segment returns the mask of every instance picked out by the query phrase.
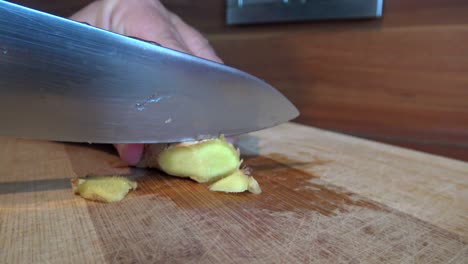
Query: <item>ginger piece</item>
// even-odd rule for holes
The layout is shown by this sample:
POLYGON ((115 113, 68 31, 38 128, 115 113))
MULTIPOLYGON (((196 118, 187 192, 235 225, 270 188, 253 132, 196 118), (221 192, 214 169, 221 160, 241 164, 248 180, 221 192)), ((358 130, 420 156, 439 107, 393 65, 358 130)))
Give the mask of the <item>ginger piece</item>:
POLYGON ((141 167, 155 167, 160 169, 170 175, 180 177, 187 177, 201 183, 208 182, 218 179, 230 174, 239 168, 241 162, 239 151, 235 149, 233 145, 228 142, 222 136, 219 138, 196 142, 180 143, 167 146, 163 149, 160 144, 154 145, 150 145, 145 151, 142 161, 137 165, 141 167))
POLYGON ((262 193, 257 181, 252 177, 247 175, 241 170, 236 170, 235 172, 217 181, 209 187, 209 191, 217 191, 229 193, 240 193, 248 190, 253 193, 257 194, 262 193))
POLYGON ((252 193, 255 194, 261 194, 262 192, 262 191, 258 183, 255 179, 254 177, 250 176, 249 179, 248 186, 247 190, 252 193))
POLYGON ((246 191, 248 187, 249 178, 250 177, 246 175, 240 170, 236 170, 235 172, 217 181, 209 187, 210 192, 211 191, 218 191, 230 193, 238 193, 246 191))
POLYGON ((239 169, 241 163, 239 150, 235 149, 233 145, 227 141, 222 136, 219 138, 193 142, 187 142, 175 144, 154 144, 146 145, 142 159, 137 166, 142 167, 157 168, 170 175, 180 177, 188 177, 200 183, 217 181, 208 188, 212 191, 218 191, 230 193, 237 193, 247 191, 258 195, 262 192, 258 183, 249 173, 246 168, 244 171, 239 169))
POLYGON ((75 194, 78 194, 85 199, 102 202, 107 202, 107 203, 120 201, 127 195, 130 190, 135 190, 137 187, 137 183, 128 179, 124 177, 114 176, 89 176, 84 178, 78 178, 72 179, 72 187, 75 194))

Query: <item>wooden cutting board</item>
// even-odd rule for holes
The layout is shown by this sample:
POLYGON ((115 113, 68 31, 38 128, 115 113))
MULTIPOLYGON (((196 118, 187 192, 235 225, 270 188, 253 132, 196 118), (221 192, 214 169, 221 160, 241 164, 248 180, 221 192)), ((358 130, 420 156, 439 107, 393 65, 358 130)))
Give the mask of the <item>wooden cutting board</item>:
POLYGON ((264 191, 261 195, 245 194, 233 195, 209 192, 206 186, 187 180, 166 176, 155 170, 124 168, 112 148, 85 144, 70 144, 0 138, 0 262, 7 263, 468 263, 468 164, 457 161, 380 144, 295 124, 285 124, 273 128, 243 136, 239 143, 248 163, 264 191), (69 178, 89 173, 127 175, 139 182, 139 188, 120 203, 105 204, 86 201, 72 193, 69 178))

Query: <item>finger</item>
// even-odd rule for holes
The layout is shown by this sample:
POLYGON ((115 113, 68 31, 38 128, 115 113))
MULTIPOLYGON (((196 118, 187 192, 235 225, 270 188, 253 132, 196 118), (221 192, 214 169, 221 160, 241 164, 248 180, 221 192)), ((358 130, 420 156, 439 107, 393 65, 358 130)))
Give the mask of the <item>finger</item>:
POLYGON ((207 39, 198 31, 184 22, 180 17, 174 14, 171 14, 170 18, 173 25, 177 30, 179 34, 185 43, 188 47, 191 53, 197 56, 210 60, 222 63, 222 60, 218 57, 216 53, 209 43, 207 39))
POLYGON ((112 19, 110 27, 114 29, 119 29, 120 33, 128 36, 132 36, 147 40, 156 42, 165 47, 183 52, 190 52, 184 41, 170 21, 169 16, 169 12, 157 1, 149 1, 133 0, 133 2, 129 2, 130 0, 125 1, 120 1, 113 10, 111 15, 112 19), (131 9, 128 8, 128 5, 134 3, 131 9), (123 7, 118 5, 127 5, 127 7, 123 7))
MULTIPOLYGON (((89 4, 69 17, 70 19, 81 22, 85 22, 97 27, 107 30, 111 30, 110 18, 112 11, 115 6, 115 2, 94 1, 89 4)), ((113 29, 112 31, 118 32, 118 30, 113 29)))
POLYGON ((143 154, 144 146, 143 144, 114 144, 115 148, 116 148, 119 155, 123 161, 125 161, 128 165, 133 166, 137 164, 140 160, 143 154))
POLYGON ((76 21, 90 23, 88 24, 94 25, 96 24, 96 20, 95 15, 96 11, 99 7, 99 3, 97 2, 93 2, 78 11, 71 16, 69 18, 76 21))

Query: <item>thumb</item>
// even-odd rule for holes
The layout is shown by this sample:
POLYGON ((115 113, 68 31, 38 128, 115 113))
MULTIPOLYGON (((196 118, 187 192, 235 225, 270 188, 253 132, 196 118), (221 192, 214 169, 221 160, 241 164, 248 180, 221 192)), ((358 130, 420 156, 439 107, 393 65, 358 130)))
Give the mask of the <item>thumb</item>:
POLYGON ((144 146, 143 144, 116 144, 114 145, 119 155, 124 162, 131 166, 135 166, 140 160, 143 154, 144 146))

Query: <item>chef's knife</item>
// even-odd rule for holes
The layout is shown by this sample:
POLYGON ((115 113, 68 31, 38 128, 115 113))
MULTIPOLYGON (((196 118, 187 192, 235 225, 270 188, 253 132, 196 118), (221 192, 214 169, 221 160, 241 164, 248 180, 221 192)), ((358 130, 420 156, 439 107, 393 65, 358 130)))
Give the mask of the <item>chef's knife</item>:
POLYGON ((237 69, 189 55, 150 43, 104 30, 0 0, 0 135, 60 141, 104 143, 146 143, 187 141, 216 136, 220 134, 235 135, 271 127, 298 116, 298 110, 278 91, 263 81, 237 69))

